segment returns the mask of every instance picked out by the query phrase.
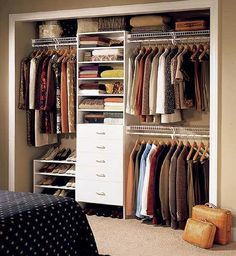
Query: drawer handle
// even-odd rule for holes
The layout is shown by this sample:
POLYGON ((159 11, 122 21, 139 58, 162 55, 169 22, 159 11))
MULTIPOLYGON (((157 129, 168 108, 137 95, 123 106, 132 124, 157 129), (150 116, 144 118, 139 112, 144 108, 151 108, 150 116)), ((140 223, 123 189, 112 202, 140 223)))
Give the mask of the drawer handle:
POLYGON ((105 163, 105 160, 96 160, 97 163, 105 163))
POLYGON ((96 132, 97 135, 106 135, 106 133, 104 132, 96 132))
POLYGON ((107 176, 104 174, 96 174, 97 177, 101 177, 105 178, 107 176))
POLYGON ((103 146, 96 146, 97 149, 105 149, 107 147, 103 146))
POLYGON ((97 195, 101 196, 105 196, 106 194, 103 192, 96 192, 97 195))

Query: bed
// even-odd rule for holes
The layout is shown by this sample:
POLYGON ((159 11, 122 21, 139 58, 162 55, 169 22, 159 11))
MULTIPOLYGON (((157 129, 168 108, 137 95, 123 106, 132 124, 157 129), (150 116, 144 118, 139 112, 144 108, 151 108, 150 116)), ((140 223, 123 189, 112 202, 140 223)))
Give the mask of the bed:
POLYGON ((86 217, 81 208, 76 201, 70 198, 65 198, 42 194, 37 194, 22 192, 9 192, 0 190, 0 256, 8 255, 13 256, 23 255, 24 256, 45 255, 56 256, 92 256, 99 255, 94 237, 86 217))

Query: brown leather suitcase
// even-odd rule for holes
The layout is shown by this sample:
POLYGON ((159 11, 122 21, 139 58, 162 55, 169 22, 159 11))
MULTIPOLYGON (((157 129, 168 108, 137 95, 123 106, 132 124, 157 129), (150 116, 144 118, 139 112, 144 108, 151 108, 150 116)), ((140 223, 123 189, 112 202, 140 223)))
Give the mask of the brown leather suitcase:
POLYGON ((216 226, 216 233, 214 242, 220 244, 224 245, 230 242, 231 241, 231 237, 232 217, 232 213, 228 210, 218 208, 215 206, 211 204, 207 204, 205 205, 198 205, 193 207, 192 214, 192 218, 196 220, 205 220, 209 222, 210 222, 216 226))
POLYGON ((192 21, 179 21, 175 22, 175 30, 178 31, 188 31, 203 30, 207 29, 207 24, 205 20, 196 20, 192 21))
POLYGON ((191 218, 190 217, 187 221, 182 237, 183 239, 184 240, 192 244, 200 247, 206 249, 208 249, 212 247, 216 231, 216 226, 213 224, 209 222, 205 221, 195 220, 191 218))

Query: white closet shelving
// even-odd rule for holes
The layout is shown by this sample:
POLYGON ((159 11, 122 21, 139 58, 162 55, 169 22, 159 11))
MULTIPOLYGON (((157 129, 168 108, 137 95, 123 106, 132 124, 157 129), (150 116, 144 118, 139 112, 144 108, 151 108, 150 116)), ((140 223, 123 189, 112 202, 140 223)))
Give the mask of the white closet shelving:
POLYGON ((110 94, 104 93, 96 95, 92 94, 84 95, 80 93, 79 86, 82 83, 90 82, 113 83, 116 81, 122 82, 124 87, 125 67, 125 57, 123 60, 105 61, 83 61, 83 52, 101 49, 105 50, 112 49, 119 49, 123 50, 123 56, 125 56, 125 49, 126 31, 109 31, 107 32, 82 33, 78 34, 78 57, 79 55, 78 69, 84 65, 96 64, 101 65, 109 65, 115 68, 118 64, 119 69, 124 69, 124 77, 114 77, 80 78, 78 77, 78 88, 77 127, 77 137, 78 141, 77 146, 77 169, 79 170, 76 174, 77 183, 76 184, 76 200, 85 203, 95 203, 112 205, 123 206, 123 195, 124 187, 123 172, 124 168, 123 164, 124 144, 124 125, 116 125, 84 123, 84 114, 88 113, 97 112, 101 113, 112 112, 116 113, 119 112, 123 114, 123 121, 125 113, 124 108, 120 110, 114 109, 80 109, 79 104, 83 99, 91 97, 103 99, 107 97, 120 97, 124 98, 124 94, 110 94), (84 36, 99 36, 123 41, 123 46, 97 47, 80 47, 80 38, 84 36))

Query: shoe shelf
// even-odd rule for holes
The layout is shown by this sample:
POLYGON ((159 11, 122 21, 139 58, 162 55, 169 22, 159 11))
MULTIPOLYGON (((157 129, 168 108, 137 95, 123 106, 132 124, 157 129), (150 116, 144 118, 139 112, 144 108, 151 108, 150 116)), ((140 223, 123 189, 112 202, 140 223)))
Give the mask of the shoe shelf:
POLYGON ((50 176, 65 177, 75 177, 75 174, 65 174, 67 173, 63 174, 55 173, 39 172, 35 172, 35 175, 50 176))
POLYGON ((57 189, 61 189, 64 190, 62 189, 67 190, 75 190, 75 188, 74 187, 60 186, 46 185, 35 185, 36 188, 42 188, 57 189))
POLYGON ((92 50, 103 49, 103 50, 110 49, 124 49, 124 46, 98 46, 96 47, 84 47, 78 48, 78 51, 88 50, 92 50))
POLYGON ((39 160, 34 160, 35 162, 46 163, 51 163, 66 164, 73 164, 73 165, 77 163, 73 161, 59 160, 45 160, 37 159, 39 160))

